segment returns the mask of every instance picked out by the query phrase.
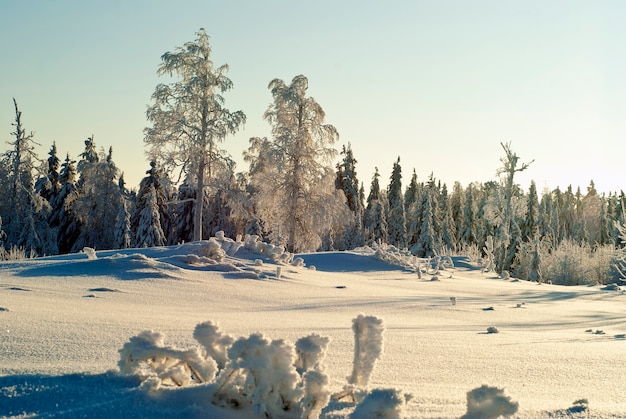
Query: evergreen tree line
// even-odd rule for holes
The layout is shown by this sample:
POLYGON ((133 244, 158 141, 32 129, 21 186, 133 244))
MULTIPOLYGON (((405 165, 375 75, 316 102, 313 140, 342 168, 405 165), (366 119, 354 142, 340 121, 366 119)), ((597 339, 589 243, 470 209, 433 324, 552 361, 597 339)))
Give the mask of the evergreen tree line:
MULTIPOLYGON (((269 147, 267 139, 252 139, 247 155, 251 165, 248 173, 234 173, 232 164, 225 162, 216 166, 212 180, 204 194, 202 231, 207 238, 222 230, 229 237, 256 234, 266 241, 286 245, 286 235, 297 235, 302 244, 297 250, 346 250, 376 243, 390 244, 420 257, 470 252, 489 253, 497 241, 508 240, 501 258, 494 258, 496 271, 515 270, 520 261, 518 251, 539 241, 544 248, 557 249, 562 243, 593 246, 621 247, 619 225, 624 223, 625 193, 604 195, 598 193, 592 180, 584 194, 578 189, 543 191, 540 198, 534 181, 525 193, 519 185, 514 184, 510 196, 510 217, 506 213, 506 181, 472 183, 464 187, 456 181, 451 191, 431 174, 428 180, 419 183, 414 168, 407 186, 403 187, 400 157, 394 162, 387 188, 381 188, 380 174, 376 168, 366 199, 364 186, 357 176, 357 163, 350 144, 343 147, 333 173, 334 187, 330 194, 336 202, 319 202, 306 211, 326 213, 331 221, 319 224, 325 228, 307 232, 301 223, 293 232, 280 230, 281 223, 275 221, 276 214, 285 203, 273 202, 261 192, 265 183, 274 187, 279 175, 266 179, 268 162, 259 151, 269 147), (504 234, 500 230, 508 217, 509 223, 504 234)), ((27 255, 48 255, 81 251, 85 246, 100 249, 117 249, 175 244, 193 240, 193 225, 197 184, 190 175, 178 186, 152 161, 137 190, 127 190, 123 175, 113 161, 113 149, 98 151, 93 135, 85 141, 85 148, 75 161, 68 154, 61 162, 54 142, 45 161, 40 161, 34 150, 34 137, 22 127, 22 115, 15 101, 16 117, 11 148, 3 154, 0 164, 1 181, 6 192, 0 201, 2 220, 2 244, 4 249, 23 248, 27 255)), ((321 184, 310 184, 311 192, 321 184)))

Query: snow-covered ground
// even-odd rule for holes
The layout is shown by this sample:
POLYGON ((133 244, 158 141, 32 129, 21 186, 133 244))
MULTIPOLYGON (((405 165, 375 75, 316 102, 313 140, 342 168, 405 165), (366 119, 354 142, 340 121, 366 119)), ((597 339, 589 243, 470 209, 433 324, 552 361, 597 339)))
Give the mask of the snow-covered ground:
MULTIPOLYGON (((0 263, 0 417, 255 417, 251 409, 227 410, 208 404, 206 392, 185 388, 170 388, 149 392, 137 379, 118 374, 119 350, 133 337, 147 329, 164 333, 167 346, 185 349, 199 347, 193 336, 195 325, 210 320, 218 324, 221 331, 237 338, 259 332, 269 339, 283 339, 292 343, 313 332, 331 338, 324 362, 332 394, 342 391, 353 368, 354 338, 351 321, 361 313, 384 319, 384 349, 369 380, 369 388, 394 388, 412 395, 404 408, 404 418, 461 417, 467 412, 466 392, 485 384, 499 388, 520 406, 515 418, 576 416, 570 409, 576 400, 587 399, 589 410, 580 417, 626 417, 626 369, 623 364, 626 347, 626 296, 621 290, 605 290, 598 286, 563 287, 501 278, 482 272, 463 258, 455 258, 455 267, 439 273, 437 281, 426 274, 419 280, 415 272, 379 260, 367 251, 301 254, 306 266, 282 265, 242 248, 219 263, 212 263, 197 242, 173 247, 120 251, 99 251, 95 259, 82 254, 0 263), (493 326, 500 333, 486 333, 493 326)), ((347 418, 355 408, 351 403, 331 401, 322 413, 321 418, 347 418)))

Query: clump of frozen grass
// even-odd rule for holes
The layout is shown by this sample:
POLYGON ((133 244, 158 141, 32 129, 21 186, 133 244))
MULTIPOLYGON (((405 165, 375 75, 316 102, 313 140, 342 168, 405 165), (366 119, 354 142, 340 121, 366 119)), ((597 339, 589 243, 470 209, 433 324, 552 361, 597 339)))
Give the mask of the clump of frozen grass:
POLYGON ((358 405, 350 416, 350 419, 369 419, 374 418, 395 419, 399 419, 403 418, 403 411, 407 401, 410 399, 410 395, 403 396, 398 390, 392 389, 374 389, 366 395, 362 402, 358 405))
POLYGON ((29 259, 37 257, 37 254, 32 248, 30 252, 26 252, 26 248, 13 245, 8 249, 3 248, 5 247, 0 246, 0 260, 13 261, 29 259))
MULTIPOLYGON (((329 379, 324 370, 323 362, 329 342, 329 338, 314 334, 301 338, 293 345, 281 340, 269 340, 260 334, 253 334, 246 338, 235 339, 221 332, 213 322, 207 321, 196 326, 193 336, 202 348, 183 350, 166 346, 164 334, 152 331, 145 331, 131 338, 120 350, 119 370, 121 374, 137 376, 142 382, 141 387, 154 397, 160 397, 162 387, 183 387, 196 386, 186 395, 191 398, 199 397, 198 406, 206 399, 221 407, 248 408, 261 417, 305 418, 312 419, 319 418, 323 408, 328 405, 331 397, 328 387, 329 379)), ((354 412, 386 412, 384 417, 399 417, 401 398, 397 392, 389 390, 368 393, 365 389, 376 361, 382 352, 382 320, 372 316, 361 315, 352 321, 355 338, 354 368, 344 395, 351 395, 353 403, 361 400, 366 406, 357 405, 354 412)))
POLYGON ((461 419, 481 419, 496 418, 502 416, 510 416, 516 413, 519 407, 517 402, 512 401, 510 397, 505 395, 503 390, 495 387, 491 387, 483 384, 482 386, 474 389, 467 393, 467 412, 461 419))
POLYGON ((351 375, 348 379, 349 384, 362 388, 366 386, 373 371, 376 362, 382 353, 383 349, 383 337, 384 327, 382 319, 372 316, 367 316, 360 314, 357 318, 353 319, 353 324, 352 328, 354 332, 355 341, 353 370, 351 375))

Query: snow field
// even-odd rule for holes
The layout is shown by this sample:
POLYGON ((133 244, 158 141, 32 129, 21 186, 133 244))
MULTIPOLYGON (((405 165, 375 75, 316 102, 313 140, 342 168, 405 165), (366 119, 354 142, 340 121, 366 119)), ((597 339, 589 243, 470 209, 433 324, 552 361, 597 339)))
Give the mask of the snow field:
MULTIPOLYGON (((139 384, 107 372, 116 368, 123 344, 146 329, 164 333, 166 345, 183 349, 199 347, 192 334, 197 324, 210 320, 219 325, 220 330, 237 338, 261 332, 266 339, 282 339, 293 344, 299 339, 314 333, 330 338, 324 363, 331 393, 342 391, 352 373, 354 353, 353 319, 360 313, 384 319, 384 349, 372 372, 368 388, 394 388, 413 396, 404 409, 405 417, 461 417, 467 410, 466 392, 486 384, 500 388, 520 405, 516 417, 558 416, 580 398, 589 399, 589 417, 626 417, 626 405, 623 394, 626 372, 619 362, 624 353, 626 322, 622 314, 626 296, 620 291, 603 291, 597 286, 563 287, 500 279, 458 263, 456 268, 442 271, 439 281, 418 280, 415 273, 373 259, 370 254, 340 253, 301 255, 307 266, 282 265, 281 279, 275 279, 276 264, 267 258, 261 267, 254 263, 260 255, 238 250, 236 259, 226 256, 220 265, 200 261, 189 265, 180 257, 192 252, 190 246, 98 253, 97 260, 88 260, 85 254, 1 264, 0 305, 8 310, 1 312, 0 375, 0 415, 70 413, 85 412, 102 417, 120 408, 139 417, 188 416, 201 393, 168 391, 158 399, 140 396, 139 384), (42 397, 58 398, 57 390, 75 403, 57 408, 36 401, 34 390, 42 397), (96 383, 101 390, 96 403, 86 387, 96 383), (241 273, 261 269, 260 279, 250 279, 241 273), (497 326, 499 333, 486 333, 489 326, 497 326), (224 272, 225 265, 236 269, 224 272)), ((320 417, 329 418, 349 417, 355 406, 332 402, 320 417)), ((196 412, 208 412, 211 406, 201 404, 196 412)))

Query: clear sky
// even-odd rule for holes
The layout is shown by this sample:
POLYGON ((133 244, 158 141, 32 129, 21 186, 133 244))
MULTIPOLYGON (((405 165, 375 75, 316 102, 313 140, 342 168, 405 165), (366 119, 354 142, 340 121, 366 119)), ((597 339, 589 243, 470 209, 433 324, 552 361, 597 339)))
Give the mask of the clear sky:
POLYGON ((536 161, 516 179, 526 190, 533 178, 539 188, 581 186, 583 193, 592 178, 600 192, 626 190, 626 1, 529 0, 523 1, 481 0, 391 1, 347 0, 285 1, 42 0, 0 0, 0 141, 10 141, 14 116, 12 97, 18 99, 26 130, 34 130, 43 159, 54 140, 63 158, 68 151, 75 160, 92 133, 99 148, 113 146, 115 162, 124 172, 129 187, 136 187, 149 166, 143 148, 144 113, 159 79, 155 73, 163 53, 194 39, 196 31, 203 26, 211 37, 214 64, 229 64, 234 89, 226 95, 226 107, 245 112, 249 120, 241 133, 227 139, 224 146, 238 162, 237 171, 247 170, 241 156, 252 136, 269 136, 270 127, 261 117, 272 99, 266 85, 276 77, 288 82, 300 73, 309 78, 309 92, 326 110, 327 122, 334 125, 341 135, 337 148, 350 142, 358 162, 358 176, 368 189, 375 167, 379 168, 383 185, 388 183, 393 162, 400 156, 405 186, 414 168, 421 182, 431 174, 451 186, 457 180, 464 184, 494 180, 503 152, 499 143, 508 141, 523 162, 536 161))

